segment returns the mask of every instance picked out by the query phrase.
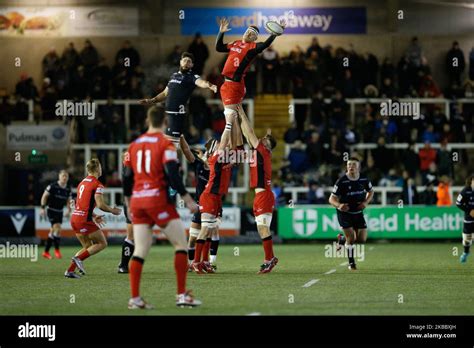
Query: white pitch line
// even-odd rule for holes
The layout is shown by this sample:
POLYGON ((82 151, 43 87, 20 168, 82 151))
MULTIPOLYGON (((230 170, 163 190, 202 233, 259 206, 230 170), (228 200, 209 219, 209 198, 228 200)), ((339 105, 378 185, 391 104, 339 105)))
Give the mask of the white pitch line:
POLYGON ((262 314, 259 312, 254 312, 247 314, 247 316, 259 316, 262 314))
POLYGON ((348 264, 348 262, 343 262, 345 263, 341 263, 340 266, 347 266, 348 264))
POLYGON ((332 269, 327 272, 323 274, 328 275, 336 272, 336 269, 332 269))
POLYGON ((311 286, 319 281, 319 279, 313 279, 311 280, 302 286, 302 287, 306 288, 311 286))

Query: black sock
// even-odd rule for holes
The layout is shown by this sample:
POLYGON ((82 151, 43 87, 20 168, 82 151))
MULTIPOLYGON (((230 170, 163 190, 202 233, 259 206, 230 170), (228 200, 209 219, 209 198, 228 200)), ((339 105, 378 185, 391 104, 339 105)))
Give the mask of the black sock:
POLYGON ((195 260, 194 259, 195 252, 195 248, 189 248, 188 251, 188 259, 191 261, 195 260))
POLYGON ((122 244, 122 253, 121 262, 119 266, 120 267, 128 268, 128 265, 131 257, 132 257, 134 250, 134 245, 130 243, 125 239, 122 244))
POLYGON ((352 245, 350 246, 352 247, 347 249, 348 253, 348 256, 349 264, 354 265, 355 265, 354 254, 354 245, 352 245))
POLYGON ((53 238, 48 236, 48 238, 46 242, 45 252, 49 252, 50 249, 53 243, 53 238))
POLYGON ((466 253, 466 254, 470 252, 470 245, 466 246, 465 244, 464 246, 464 253, 466 253))
POLYGON ((211 243, 210 250, 210 254, 215 256, 216 255, 217 255, 218 248, 219 246, 219 241, 221 240, 212 240, 211 243))
POLYGON ((60 237, 54 236, 54 241, 53 239, 54 246, 56 250, 59 250, 60 242, 60 237))

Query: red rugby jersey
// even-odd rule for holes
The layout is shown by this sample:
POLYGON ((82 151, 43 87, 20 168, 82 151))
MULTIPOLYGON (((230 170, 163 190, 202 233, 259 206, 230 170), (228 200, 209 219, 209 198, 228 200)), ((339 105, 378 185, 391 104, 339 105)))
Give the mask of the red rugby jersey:
POLYGON ((208 160, 208 164, 210 168, 209 180, 205 188, 204 192, 222 195, 227 194, 230 183, 232 167, 232 165, 228 163, 221 162, 217 159, 219 159, 219 151, 215 151, 215 152, 208 160))
POLYGON ((260 140, 257 146, 253 151, 252 156, 252 160, 250 164, 250 188, 255 189, 253 188, 271 189, 272 170, 272 166, 271 162, 272 158, 271 150, 267 149, 260 140))
POLYGON ((143 208, 153 207, 157 205, 161 205, 167 201, 167 195, 169 184, 166 178, 165 168, 165 164, 170 161, 178 161, 177 152, 175 147, 169 139, 161 132, 155 133, 145 133, 129 145, 128 154, 124 161, 124 165, 132 168, 134 183, 131 201, 143 208))
POLYGON ((75 220, 92 221, 93 211, 96 205, 95 200, 95 194, 103 194, 104 186, 96 177, 89 175, 81 181, 77 187, 77 195, 75 203, 75 208, 72 214, 72 218, 75 220))
POLYGON ((256 42, 244 42, 243 40, 239 40, 227 44, 227 48, 229 52, 227 59, 221 74, 235 81, 241 81, 245 76, 250 67, 253 60, 256 56, 256 42))

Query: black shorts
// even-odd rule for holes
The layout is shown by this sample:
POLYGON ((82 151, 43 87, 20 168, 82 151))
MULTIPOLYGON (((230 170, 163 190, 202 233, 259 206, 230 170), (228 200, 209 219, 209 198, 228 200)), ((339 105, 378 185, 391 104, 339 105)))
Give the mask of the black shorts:
MULTIPOLYGON (((201 212, 199 211, 193 215, 192 220, 193 223, 201 224, 201 212)), ((221 209, 218 214, 217 217, 222 217, 223 211, 222 213, 222 209, 221 209)))
POLYGON ((364 216, 363 212, 353 214, 337 210, 337 215, 338 221, 341 227, 344 228, 365 229, 367 228, 367 225, 364 216))
POLYGON ((130 221, 130 217, 128 213, 129 207, 127 205, 125 201, 123 202, 124 208, 124 214, 126 221, 127 224, 132 224, 131 219, 130 221))
POLYGON ((168 113, 167 111, 168 119, 168 126, 165 133, 167 136, 180 139, 180 135, 184 133, 186 125, 186 114, 178 114, 168 113))
POLYGON ((61 211, 62 212, 53 211, 49 209, 47 209, 47 216, 52 226, 57 223, 61 224, 63 219, 63 212, 61 211))
POLYGON ((465 223, 464 221, 463 229, 463 233, 467 234, 471 234, 474 233, 474 222, 470 223, 465 223))

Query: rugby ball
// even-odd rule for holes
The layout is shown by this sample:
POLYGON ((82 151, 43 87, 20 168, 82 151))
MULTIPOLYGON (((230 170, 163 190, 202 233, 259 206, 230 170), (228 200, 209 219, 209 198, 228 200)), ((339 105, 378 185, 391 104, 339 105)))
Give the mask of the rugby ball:
POLYGON ((283 34, 284 28, 278 23, 274 21, 269 21, 265 23, 265 27, 268 33, 278 36, 282 34, 283 34))

